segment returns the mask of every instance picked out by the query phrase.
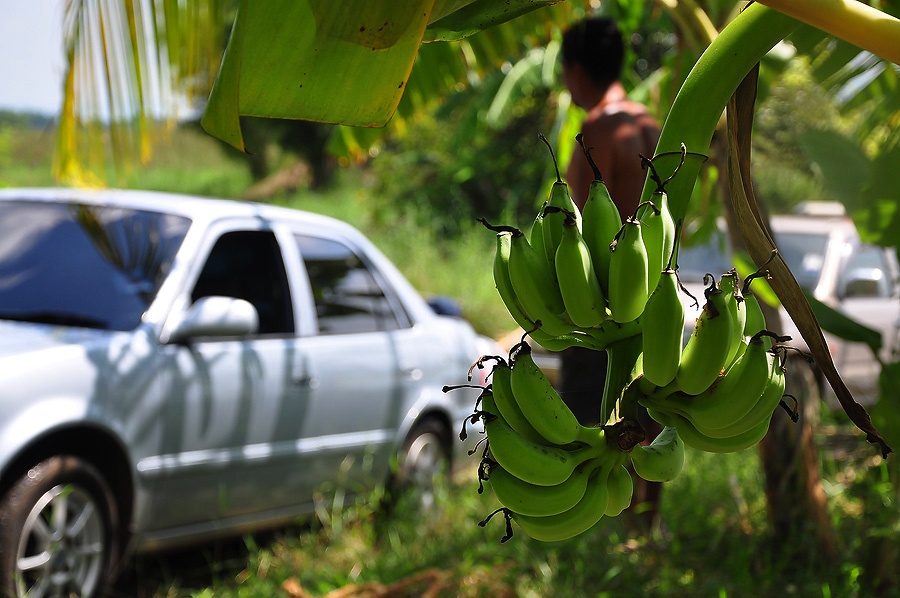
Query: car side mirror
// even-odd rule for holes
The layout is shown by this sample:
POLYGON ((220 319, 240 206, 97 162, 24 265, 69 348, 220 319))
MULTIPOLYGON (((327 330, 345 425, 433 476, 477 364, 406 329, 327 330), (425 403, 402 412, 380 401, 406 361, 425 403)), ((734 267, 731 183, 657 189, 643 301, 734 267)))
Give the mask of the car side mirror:
POLYGON ((880 297, 889 295, 889 291, 883 270, 876 268, 856 268, 849 272, 844 284, 842 298, 861 297, 880 297))
POLYGON ((170 337, 170 342, 179 343, 198 337, 221 337, 246 336, 254 333, 258 330, 259 322, 257 310, 251 303, 243 299, 221 296, 207 296, 197 300, 189 309, 170 337))

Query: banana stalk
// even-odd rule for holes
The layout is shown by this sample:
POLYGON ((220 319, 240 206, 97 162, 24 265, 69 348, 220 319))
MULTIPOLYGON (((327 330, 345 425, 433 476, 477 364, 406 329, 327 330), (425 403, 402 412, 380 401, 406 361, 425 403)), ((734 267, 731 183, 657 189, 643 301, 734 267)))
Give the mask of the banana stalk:
POLYGON ((758 2, 871 52, 887 60, 900 64, 900 20, 857 0, 758 0, 758 2))
MULTIPOLYGON (((730 97, 749 71, 773 47, 796 28, 799 23, 791 17, 759 4, 751 4, 720 33, 698 60, 683 84, 663 125, 653 162, 664 179, 674 172, 682 157, 681 144, 685 144, 688 155, 678 175, 668 183, 667 188, 670 209, 675 223, 684 218, 694 184, 704 159, 703 154, 710 146, 712 135, 730 97)), ((657 186, 648 173, 640 202, 651 201, 657 186)))

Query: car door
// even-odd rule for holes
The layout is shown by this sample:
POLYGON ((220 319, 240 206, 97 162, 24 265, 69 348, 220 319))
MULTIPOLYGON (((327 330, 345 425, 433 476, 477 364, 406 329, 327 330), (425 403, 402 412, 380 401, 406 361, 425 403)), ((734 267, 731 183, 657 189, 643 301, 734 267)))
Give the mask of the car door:
MULTIPOLYGON (((897 294, 897 283, 895 271, 890 261, 890 254, 883 248, 864 244, 856 247, 850 255, 840 273, 837 293, 840 300, 840 309, 852 319, 881 333, 883 345, 879 357, 883 360, 890 360, 898 322, 900 318, 900 299, 897 294)), ((837 364, 845 381, 862 401, 877 398, 877 386, 880 364, 874 357, 870 348, 866 344, 849 342, 842 345, 843 351, 838 355, 837 364)))
POLYGON ((311 467, 305 492, 334 490, 354 492, 368 488, 376 481, 381 481, 395 440, 402 402, 401 381, 403 375, 398 366, 396 333, 408 325, 402 313, 385 293, 374 270, 357 248, 343 238, 296 232, 294 240, 308 276, 316 334, 303 335, 298 346, 305 369, 303 383, 310 393, 299 445, 311 467))
POLYGON ((308 389, 298 383, 298 366, 292 297, 279 244, 272 230, 248 228, 222 230, 211 235, 208 252, 187 292, 190 304, 205 296, 226 296, 247 300, 255 307, 259 318, 259 330, 251 336, 236 338, 195 338, 184 344, 163 346, 172 379, 163 381, 169 397, 163 456, 157 464, 154 522, 158 529, 230 517, 244 517, 297 504, 296 493, 303 470, 296 444, 304 419, 308 389))

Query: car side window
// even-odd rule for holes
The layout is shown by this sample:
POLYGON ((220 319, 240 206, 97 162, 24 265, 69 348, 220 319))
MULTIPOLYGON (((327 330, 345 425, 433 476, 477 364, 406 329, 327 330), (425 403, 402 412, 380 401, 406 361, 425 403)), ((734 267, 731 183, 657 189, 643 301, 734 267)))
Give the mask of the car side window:
POLYGON ((235 231, 223 234, 217 241, 209 255, 191 295, 192 303, 203 297, 217 295, 245 299, 257 309, 259 320, 259 334, 289 334, 294 332, 294 321, 290 290, 280 248, 272 231, 235 231))
POLYGON ((344 334, 394 330, 399 328, 400 324, 388 298, 367 264, 349 247, 339 241, 297 234, 296 240, 308 274, 315 304, 320 334, 344 334))

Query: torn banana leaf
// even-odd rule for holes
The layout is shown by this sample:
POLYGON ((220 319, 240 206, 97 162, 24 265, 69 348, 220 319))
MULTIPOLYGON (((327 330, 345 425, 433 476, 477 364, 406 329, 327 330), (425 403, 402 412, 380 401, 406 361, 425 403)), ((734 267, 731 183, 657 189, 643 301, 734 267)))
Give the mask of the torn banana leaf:
POLYGON ((241 0, 229 42, 201 122, 206 132, 246 152, 238 118, 243 115, 337 123, 361 126, 384 126, 396 109, 417 53, 434 0, 384 0, 369 2, 338 3, 331 0, 269 0, 265 2, 241 0))
POLYGON ((768 282, 773 288, 807 344, 813 357, 834 391, 839 402, 851 421, 866 434, 867 441, 880 446, 882 456, 886 457, 892 450, 873 424, 867 411, 855 400, 835 367, 816 316, 798 283, 777 249, 772 237, 763 224, 752 187, 750 172, 750 143, 758 73, 758 67, 750 72, 732 96, 727 108, 727 127, 729 142, 728 160, 729 182, 738 228, 744 243, 757 265, 767 264, 772 277, 768 282))
POLYGON ((426 30, 424 40, 428 42, 437 41, 458 41, 488 28, 511 20, 539 8, 559 3, 564 0, 476 0, 467 6, 431 23, 426 30))
POLYGON ((304 120, 364 127, 382 127, 390 120, 398 106, 429 23, 440 23, 440 37, 433 28, 428 39, 459 39, 560 0, 354 0, 340 3, 332 0, 241 0, 226 50, 200 124, 208 133, 243 151, 247 151, 240 127, 240 116, 249 116, 304 120))

